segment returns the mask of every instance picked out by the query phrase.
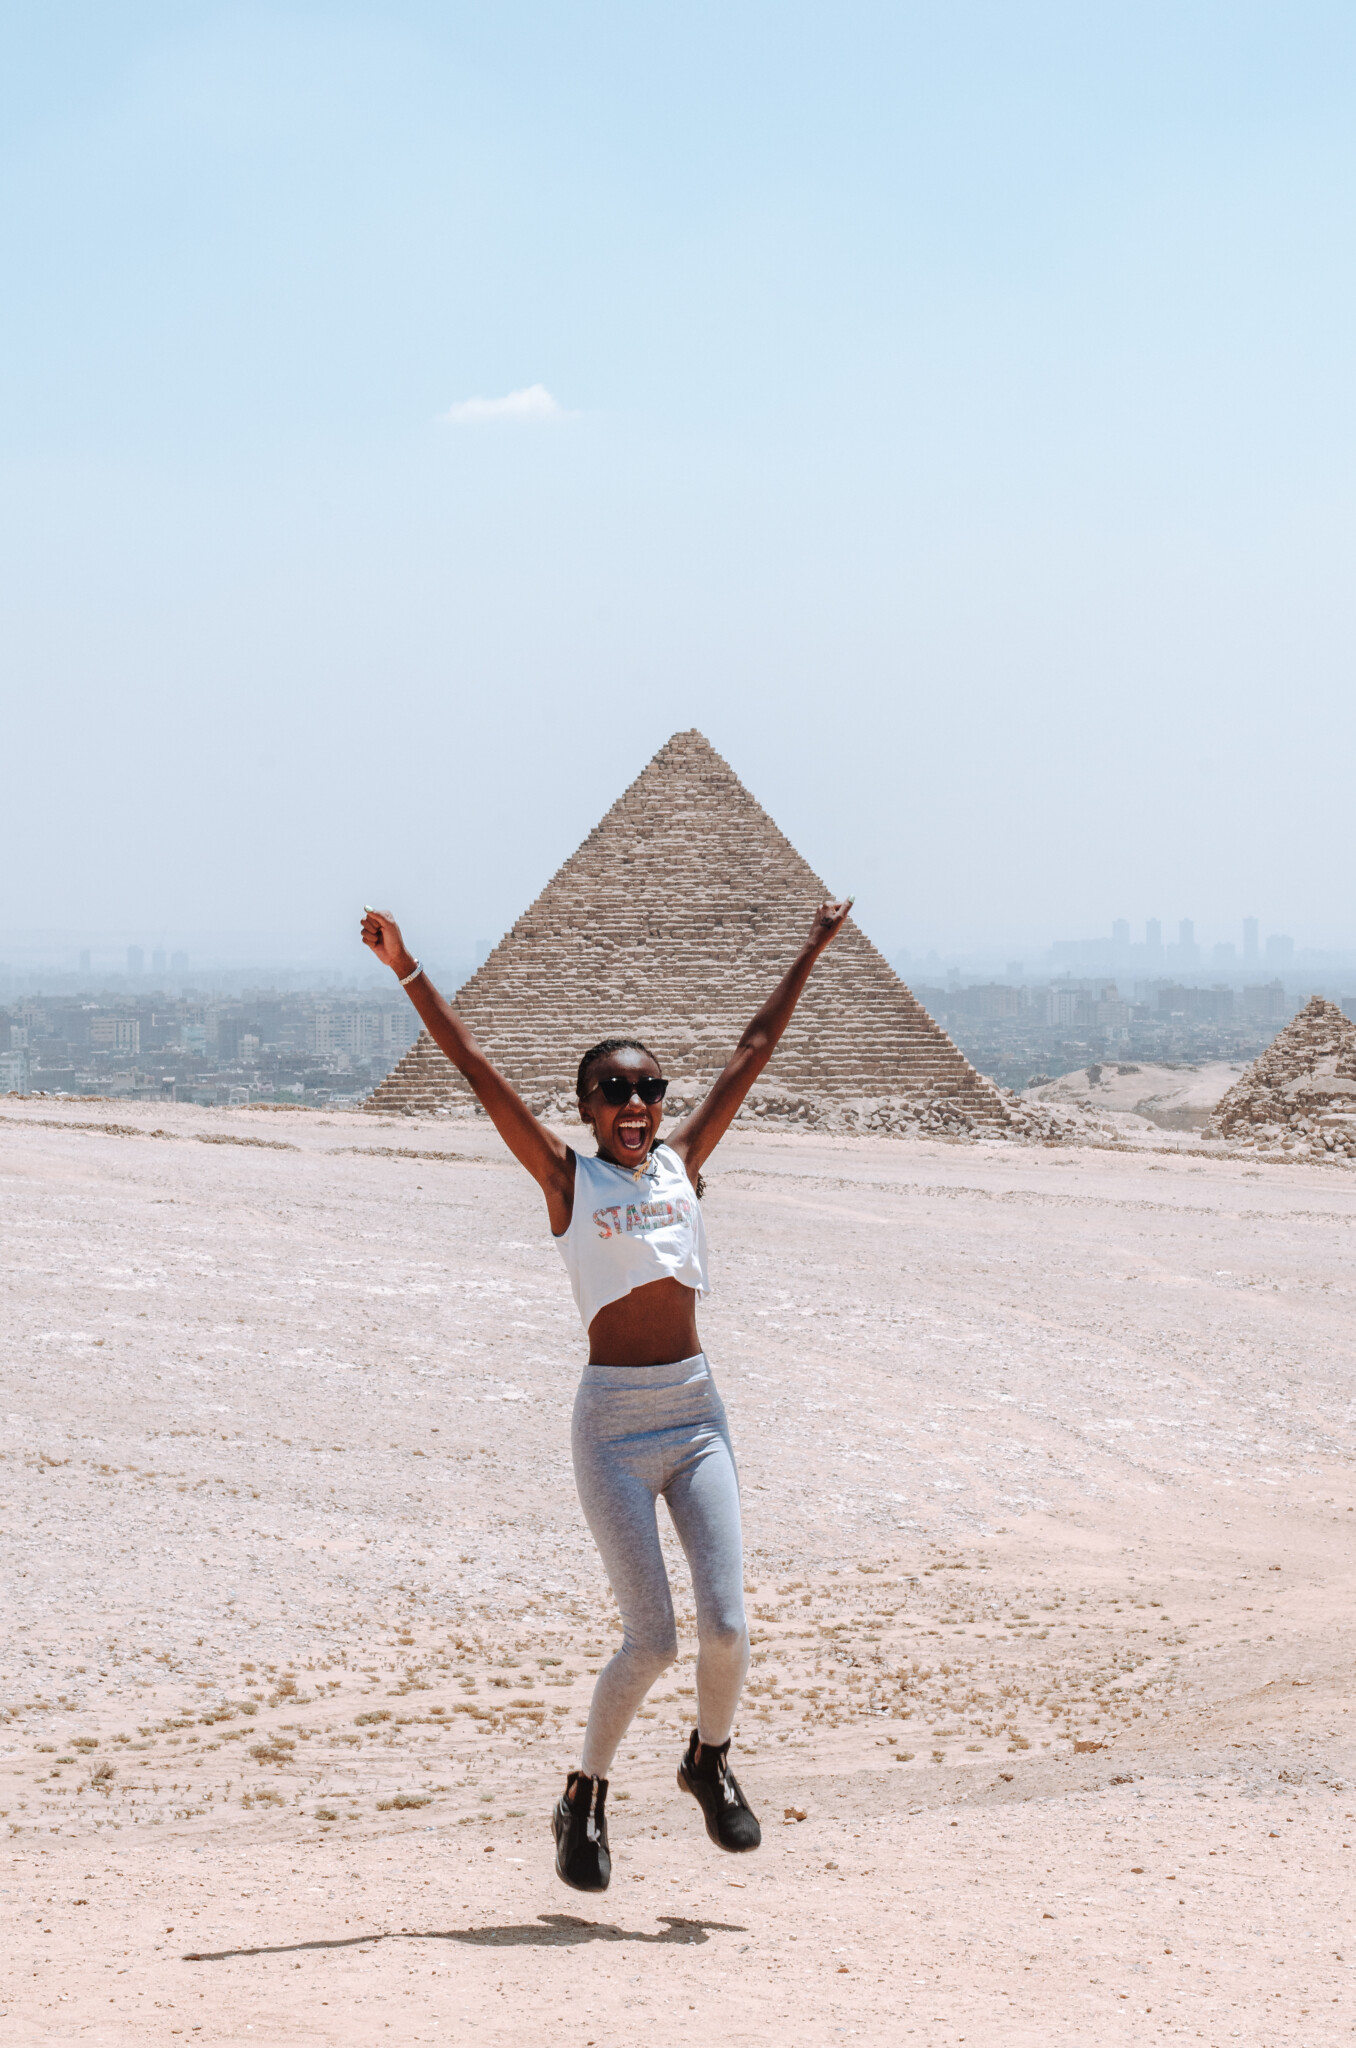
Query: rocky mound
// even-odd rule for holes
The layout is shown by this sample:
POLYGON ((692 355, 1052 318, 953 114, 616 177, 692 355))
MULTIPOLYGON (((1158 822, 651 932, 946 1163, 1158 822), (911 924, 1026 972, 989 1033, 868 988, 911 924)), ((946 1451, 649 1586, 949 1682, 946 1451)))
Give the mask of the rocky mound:
MULTIPOLYGON (((993 1089, 1004 1110, 1003 1122, 972 1114, 966 1103, 949 1094, 926 1097, 860 1097, 843 1100, 764 1084, 756 1084, 734 1122, 737 1129, 809 1130, 844 1135, 884 1135, 904 1137, 943 1137, 1039 1143, 1068 1143, 1115 1140, 1125 1135, 1112 1122, 1087 1113, 1081 1106, 1033 1102, 1005 1089, 993 1089)), ((395 1113, 409 1116, 432 1115, 458 1120, 483 1118, 484 1113, 473 1099, 452 1103, 432 1097, 425 1101, 405 1101, 395 1113)), ((532 1111, 550 1123, 577 1125, 577 1100, 571 1091, 561 1090, 527 1097, 532 1111)), ((701 1098, 702 1089, 680 1081, 666 1099, 666 1127, 671 1130, 701 1098)))
POLYGON ((1356 1024, 1331 1002, 1315 995, 1219 1102, 1209 1127, 1211 1134, 1247 1145, 1356 1158, 1356 1024))

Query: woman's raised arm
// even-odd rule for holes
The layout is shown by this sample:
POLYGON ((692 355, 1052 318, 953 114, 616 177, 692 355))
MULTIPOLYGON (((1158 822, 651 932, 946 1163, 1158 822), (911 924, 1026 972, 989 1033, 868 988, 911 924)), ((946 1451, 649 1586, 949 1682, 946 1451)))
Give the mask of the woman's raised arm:
POLYGON ((362 942, 406 985, 406 992, 435 1042, 467 1081, 510 1151, 544 1190, 553 1233, 559 1235, 569 1226, 573 1202, 573 1157, 563 1141, 536 1118, 506 1078, 490 1062, 465 1025, 406 948, 397 922, 389 913, 366 910, 361 927, 362 942))
POLYGON ((750 1088, 768 1062, 791 1017, 815 963, 840 930, 852 906, 850 900, 822 905, 815 914, 809 936, 784 977, 742 1034, 735 1052, 700 1105, 676 1128, 668 1143, 683 1159, 689 1175, 695 1175, 728 1128, 750 1088))

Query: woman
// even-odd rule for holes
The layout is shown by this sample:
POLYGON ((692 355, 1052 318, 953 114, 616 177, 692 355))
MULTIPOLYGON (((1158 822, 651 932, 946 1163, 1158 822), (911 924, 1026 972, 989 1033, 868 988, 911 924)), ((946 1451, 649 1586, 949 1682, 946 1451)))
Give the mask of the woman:
POLYGON ((694 1305, 707 1286, 700 1171, 774 1051, 817 959, 839 932, 851 906, 846 901, 820 907, 805 945, 749 1026, 705 1100, 661 1143, 658 1136, 667 1084, 652 1053, 635 1039, 611 1038, 583 1054, 576 1079, 580 1116, 598 1141, 596 1157, 579 1155, 532 1114, 411 956, 391 915, 367 910, 362 940, 397 975, 434 1040, 464 1076, 511 1152, 540 1185, 589 1341, 589 1358, 574 1406, 571 1446, 580 1500, 621 1612, 624 1640, 595 1685, 580 1761, 552 1815, 558 1874, 576 1890, 603 1891, 611 1878, 605 1807, 610 1767, 621 1740, 648 1689, 678 1654, 673 1607, 658 1534, 656 1502, 662 1492, 691 1568, 698 1624, 697 1723, 678 1769, 678 1784, 698 1800, 710 1839, 731 1852, 757 1848, 760 1827, 727 1763, 734 1719, 749 1660, 738 1485, 726 1418, 698 1337, 694 1305))

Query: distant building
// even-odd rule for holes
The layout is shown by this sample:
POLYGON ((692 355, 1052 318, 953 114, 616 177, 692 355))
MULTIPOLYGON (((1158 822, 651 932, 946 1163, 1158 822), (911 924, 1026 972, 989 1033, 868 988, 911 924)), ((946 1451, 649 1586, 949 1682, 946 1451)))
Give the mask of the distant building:
POLYGON ((962 991, 955 1001, 955 1007, 968 1015, 987 1020, 1019 1016, 1021 1008, 1021 992, 1019 988, 1000 984, 976 985, 962 991))
POLYGON ((249 1027, 239 1014, 216 1013, 214 1018, 216 1054, 219 1061, 225 1066, 237 1060, 240 1039, 249 1027))
POLYGON ((89 1026, 89 1042, 91 1050, 140 1055, 140 1021, 136 1017, 113 1013, 91 1018, 89 1026))
POLYGON ((1235 1009, 1235 998, 1232 989, 1225 987, 1204 988, 1165 983, 1158 986, 1156 1007, 1159 1019, 1166 1021, 1175 1017, 1192 1022, 1226 1023, 1232 1021, 1235 1009))
POLYGON ((1294 942, 1291 937, 1279 934, 1269 934, 1265 942, 1265 955, 1268 965, 1281 966, 1291 965, 1294 957, 1294 942))
POLYGON ((1168 963, 1180 973, 1195 967, 1199 964, 1200 950, 1195 940, 1194 921, 1190 919, 1179 920, 1177 943, 1167 949, 1168 963))
POLYGON ((360 1057, 403 1051, 413 1040, 412 1011, 404 1010, 398 1012, 321 1004, 316 1007, 313 1018, 311 1050, 318 1056, 339 1053, 360 1057))
POLYGON ((1281 1024, 1287 1021, 1291 1012, 1282 983, 1276 980, 1268 984, 1246 987, 1243 992, 1244 1013, 1250 1022, 1265 1025, 1281 1024))
POLYGON ((1129 1026, 1132 1005, 1121 997, 1116 984, 1110 982, 1095 990, 1052 987, 1045 991, 1044 1020, 1047 1026, 1058 1028, 1124 1030, 1129 1026))
POLYGON ((29 1091, 29 1055, 25 1048, 15 1048, 0 1053, 0 1094, 13 1092, 24 1094, 29 1091))

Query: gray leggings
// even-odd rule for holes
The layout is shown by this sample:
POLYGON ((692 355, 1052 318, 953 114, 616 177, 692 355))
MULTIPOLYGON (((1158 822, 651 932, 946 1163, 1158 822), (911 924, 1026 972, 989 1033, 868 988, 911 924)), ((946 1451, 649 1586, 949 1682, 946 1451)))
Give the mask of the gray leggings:
POLYGON ((585 1735, 580 1768, 588 1774, 607 1778, 618 1746, 646 1692, 678 1654, 673 1606, 659 1538, 656 1503, 662 1493, 691 1569, 697 1616, 699 1650, 696 1675, 700 1739, 717 1746, 729 1738, 749 1659, 749 1639, 744 1610, 741 1525, 738 1483, 725 1414, 703 1354, 669 1364, 642 1368, 587 1365, 576 1397, 572 1427, 573 1462, 579 1497, 620 1609, 624 1631, 621 1647, 598 1676, 585 1735))

